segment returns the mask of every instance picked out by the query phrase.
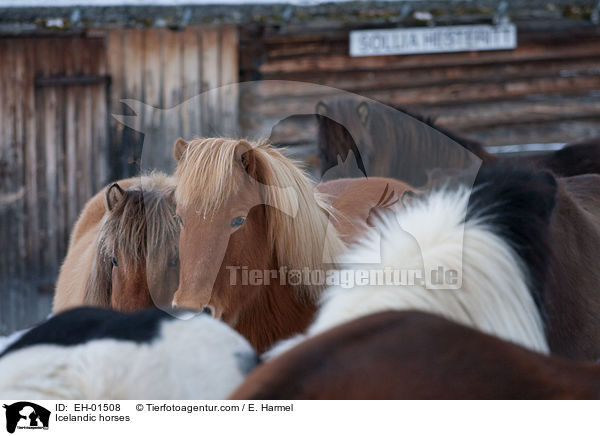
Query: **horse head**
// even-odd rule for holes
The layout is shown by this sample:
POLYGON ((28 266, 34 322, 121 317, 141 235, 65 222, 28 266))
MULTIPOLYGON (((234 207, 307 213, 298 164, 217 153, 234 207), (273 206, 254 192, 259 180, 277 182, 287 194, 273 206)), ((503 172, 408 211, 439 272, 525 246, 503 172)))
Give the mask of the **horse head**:
POLYGON ((179 265, 177 245, 178 241, 178 226, 174 219, 175 206, 174 199, 174 186, 168 182, 168 178, 159 174, 152 174, 141 178, 140 184, 124 191, 116 182, 107 188, 105 194, 106 215, 101 227, 94 269, 88 288, 87 301, 93 303, 94 299, 102 300, 100 306, 108 306, 118 310, 133 311, 154 305, 164 307, 169 305, 174 291, 178 287, 179 265))
POLYGON ((178 140, 174 147, 174 156, 178 163, 176 172, 177 186, 176 190, 177 218, 181 226, 180 242, 179 246, 181 263, 179 287, 173 298, 173 306, 198 311, 206 310, 234 326, 241 311, 255 299, 266 283, 267 277, 255 278, 256 271, 277 270, 281 265, 292 266, 298 263, 297 256, 303 256, 304 266, 310 266, 313 258, 321 260, 327 217, 317 205, 312 184, 293 163, 267 144, 252 144, 244 140, 213 138, 190 141, 178 140), (318 255, 307 255, 307 245, 314 252, 318 244, 318 255))

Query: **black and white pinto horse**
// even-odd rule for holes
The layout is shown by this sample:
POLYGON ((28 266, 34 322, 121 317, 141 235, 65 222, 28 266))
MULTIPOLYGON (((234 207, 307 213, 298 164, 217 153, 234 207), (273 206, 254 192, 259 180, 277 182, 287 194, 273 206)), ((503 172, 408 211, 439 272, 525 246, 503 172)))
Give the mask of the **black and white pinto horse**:
POLYGON ((25 398, 35 399, 225 399, 257 364, 257 356, 247 341, 227 325, 206 315, 199 315, 187 320, 175 318, 157 309, 152 309, 130 314, 95 308, 78 308, 59 314, 24 334, 20 339, 8 346, 0 356, 0 397, 7 399, 25 398))
MULTIPOLYGON (((337 285, 330 287, 323 293, 316 318, 306 332, 306 336, 314 336, 334 327, 366 315, 388 310, 417 310, 435 314, 544 354, 549 353, 541 298, 546 261, 550 251, 548 237, 550 219, 555 203, 557 181, 549 172, 509 165, 494 165, 481 169, 472 189, 457 180, 414 198, 397 211, 383 214, 362 243, 352 248, 346 256, 344 268, 381 271, 389 270, 422 271, 419 277, 425 277, 431 270, 462 271, 462 285, 457 289, 433 289, 422 282, 404 283, 380 283, 356 284, 352 287, 337 285), (378 263, 369 263, 377 257, 378 263)), ((296 345, 304 336, 299 336, 277 344, 265 357, 272 357, 296 345)))

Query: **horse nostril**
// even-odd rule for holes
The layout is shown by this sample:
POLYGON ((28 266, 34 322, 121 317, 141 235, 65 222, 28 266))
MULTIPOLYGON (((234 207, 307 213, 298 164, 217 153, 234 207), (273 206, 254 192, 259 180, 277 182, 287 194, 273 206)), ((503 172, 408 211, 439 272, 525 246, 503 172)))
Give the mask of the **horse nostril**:
POLYGON ((202 311, 204 313, 210 315, 212 315, 212 311, 210 307, 209 306, 205 306, 202 311))
POLYGON ((177 309, 177 305, 173 300, 172 305, 172 309, 177 309))

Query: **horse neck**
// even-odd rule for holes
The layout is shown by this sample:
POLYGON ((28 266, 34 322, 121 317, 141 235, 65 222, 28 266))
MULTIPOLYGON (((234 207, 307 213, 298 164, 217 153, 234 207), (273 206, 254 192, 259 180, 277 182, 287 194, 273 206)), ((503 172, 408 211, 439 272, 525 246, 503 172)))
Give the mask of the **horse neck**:
POLYGON ((316 310, 316 305, 313 298, 300 294, 299 290, 292 286, 273 283, 269 286, 264 286, 252 302, 250 307, 241 314, 236 326, 237 330, 248 339, 255 349, 260 353, 266 351, 278 341, 299 333, 304 332, 313 318, 316 310))

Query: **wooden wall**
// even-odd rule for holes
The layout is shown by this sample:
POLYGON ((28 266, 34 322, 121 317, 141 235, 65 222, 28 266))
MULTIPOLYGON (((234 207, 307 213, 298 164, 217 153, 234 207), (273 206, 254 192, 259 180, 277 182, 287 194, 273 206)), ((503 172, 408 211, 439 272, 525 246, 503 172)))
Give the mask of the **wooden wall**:
POLYGON ((209 93, 210 99, 196 99, 185 105, 179 103, 204 91, 238 81, 237 28, 230 26, 221 27, 189 28, 178 32, 165 29, 94 30, 85 37, 0 38, 0 182, 0 334, 29 325, 47 316, 58 269, 65 254, 70 230, 85 202, 109 181, 139 174, 142 148, 153 148, 157 153, 143 153, 151 159, 144 164, 172 168, 171 146, 179 135, 188 138, 237 125, 237 96, 235 88, 209 93), (135 115, 139 109, 139 114, 119 123, 112 115, 135 115), (131 102, 128 107, 119 103, 123 99, 145 102, 145 106, 131 102))
POLYGON ((116 174, 130 174, 139 171, 142 144, 145 170, 155 167, 170 170, 175 169, 171 151, 174 141, 180 136, 189 139, 199 135, 215 134, 237 124, 238 95, 229 88, 222 92, 212 92, 204 99, 197 97, 200 93, 238 81, 237 27, 233 26, 190 28, 177 32, 164 29, 112 29, 107 36, 108 70, 111 76, 110 106, 113 114, 125 114, 124 124, 111 117, 113 169, 116 174), (128 99, 124 106, 121 99, 128 99))
POLYGON ((0 314, 0 331, 8 329, 28 314, 37 319, 39 312, 46 311, 52 282, 66 249, 69 229, 86 200, 106 181, 108 174, 107 165, 108 159, 106 89, 103 41, 98 39, 66 38, 47 38, 43 39, 0 39, 0 210, 0 276, 2 280, 0 314), (45 299, 39 300, 38 291, 47 293, 45 299), (71 81, 75 76, 83 80, 71 81))
MULTIPOLYGON (((348 29, 305 32, 283 27, 259 27, 245 30, 240 39, 242 58, 242 78, 247 80, 262 79, 294 80, 321 84, 360 94, 392 106, 401 107, 437 118, 439 124, 488 145, 567 142, 600 135, 600 30, 524 30, 519 25, 518 48, 513 51, 499 51, 353 58, 349 56, 348 29)), ((273 120, 268 111, 274 102, 281 104, 285 97, 267 87, 257 87, 256 91, 242 98, 242 108, 245 100, 262 102, 262 106, 251 105, 255 110, 242 112, 241 121, 250 136, 258 123, 269 123, 273 120)), ((312 144, 316 126, 295 122, 280 130, 277 141, 290 144, 312 144)), ((311 110, 315 95, 289 95, 287 104, 303 111, 311 110)))

